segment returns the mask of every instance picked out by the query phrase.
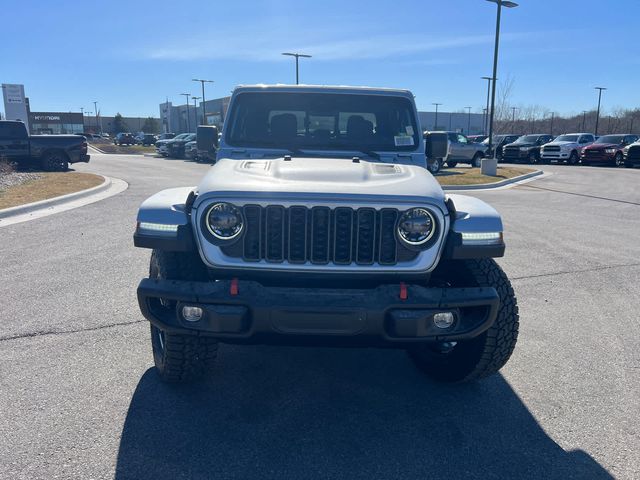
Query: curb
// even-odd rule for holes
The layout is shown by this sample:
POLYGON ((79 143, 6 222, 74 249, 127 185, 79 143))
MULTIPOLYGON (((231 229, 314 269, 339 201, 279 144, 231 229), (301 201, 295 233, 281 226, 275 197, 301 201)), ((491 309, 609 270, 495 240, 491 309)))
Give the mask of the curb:
POLYGON ((0 210, 0 219, 33 212, 34 211, 48 208, 56 205, 88 196, 101 192, 109 188, 112 182, 110 178, 96 174, 104 179, 103 183, 94 187, 76 192, 36 202, 0 210))
POLYGON ((531 178, 545 174, 542 170, 537 170, 533 172, 497 182, 493 183, 485 184, 463 185, 450 185, 442 186, 443 190, 447 191, 460 190, 485 190, 498 188, 513 184, 531 178))
POLYGON ((91 144, 89 144, 89 146, 97 151, 101 154, 105 154, 107 153, 102 150, 91 144))

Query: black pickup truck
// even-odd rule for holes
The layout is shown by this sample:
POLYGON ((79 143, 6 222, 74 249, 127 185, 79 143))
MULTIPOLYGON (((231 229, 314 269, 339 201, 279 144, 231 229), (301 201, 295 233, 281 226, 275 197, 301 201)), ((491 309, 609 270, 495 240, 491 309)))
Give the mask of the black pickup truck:
POLYGON ((88 164, 90 157, 87 153, 88 145, 85 137, 77 135, 41 135, 29 136, 25 124, 18 121, 0 121, 0 160, 5 160, 23 165, 33 165, 48 171, 65 171, 71 163, 84 162, 88 164))

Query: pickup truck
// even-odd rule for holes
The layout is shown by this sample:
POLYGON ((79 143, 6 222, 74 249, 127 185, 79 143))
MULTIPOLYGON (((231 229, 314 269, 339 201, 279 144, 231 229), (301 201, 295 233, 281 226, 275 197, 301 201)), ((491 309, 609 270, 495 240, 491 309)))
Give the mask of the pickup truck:
POLYGON ((46 171, 66 171, 70 163, 89 162, 90 157, 87 153, 87 141, 83 136, 75 135, 29 135, 24 123, 19 121, 0 121, 0 159, 16 162, 20 165, 34 164, 46 171))
POLYGON ((487 149, 483 144, 470 141, 465 135, 455 132, 442 132, 447 134, 449 141, 449 149, 446 163, 449 168, 453 168, 459 163, 467 163, 474 167, 480 168, 481 159, 485 157, 487 149))
POLYGON ((549 162, 554 160, 558 162, 566 162, 570 165, 577 165, 580 160, 580 154, 584 148, 592 144, 596 140, 595 135, 588 133, 571 133, 558 136, 554 141, 547 144, 542 147, 540 157, 542 162, 549 162))

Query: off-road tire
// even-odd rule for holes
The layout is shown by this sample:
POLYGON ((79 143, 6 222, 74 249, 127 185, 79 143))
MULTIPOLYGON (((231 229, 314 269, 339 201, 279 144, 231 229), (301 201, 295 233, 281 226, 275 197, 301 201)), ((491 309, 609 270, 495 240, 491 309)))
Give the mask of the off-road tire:
POLYGON ((538 156, 539 155, 534 152, 530 152, 528 155, 528 163, 534 165, 535 165, 541 162, 540 161, 538 156))
POLYGON ((621 152, 617 152, 619 153, 616 153, 614 161, 616 167, 623 167, 624 165, 624 157, 622 153, 621 152))
POLYGON ((434 175, 438 174, 441 171, 442 167, 442 159, 438 158, 428 166, 428 169, 431 174, 434 175))
POLYGON ((575 151, 573 151, 567 161, 568 164, 573 166, 578 164, 580 160, 578 153, 575 151))
POLYGON ((408 350, 409 357, 419 369, 438 382, 459 383, 482 379, 498 372, 508 361, 515 347, 517 341, 519 325, 518 305, 513 289, 506 275, 493 259, 478 259, 447 262, 440 266, 444 276, 449 278, 447 283, 453 287, 495 287, 501 301, 495 322, 489 329, 474 339, 457 343, 451 350, 443 352, 433 345, 419 345, 408 350))
POLYGON ((481 163, 483 156, 481 153, 476 153, 473 158, 472 161, 471 166, 475 168, 481 168, 481 163))
POLYGON ((457 166, 458 162, 454 161, 447 161, 446 164, 448 168, 455 168, 457 166))
MULTIPOLYGON (((160 378, 167 383, 185 383, 200 379, 206 372, 210 371, 217 355, 218 342, 213 338, 197 334, 187 335, 166 332, 151 324, 151 342, 155 366, 160 378)), ((149 278, 200 281, 207 279, 207 272, 198 255, 190 252, 168 252, 156 249, 152 251, 149 278)), ((162 304, 165 308, 175 310, 175 302, 162 300, 162 304)))
POLYGON ((48 171, 67 171, 69 166, 68 159, 67 155, 63 152, 59 151, 51 151, 45 153, 42 158, 41 165, 43 170, 48 171))

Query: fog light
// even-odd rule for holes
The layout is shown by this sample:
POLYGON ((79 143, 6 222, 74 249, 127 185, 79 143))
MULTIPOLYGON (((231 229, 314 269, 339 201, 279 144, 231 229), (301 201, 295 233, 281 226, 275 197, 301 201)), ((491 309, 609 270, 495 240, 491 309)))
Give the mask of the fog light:
POLYGON ((451 312, 443 312, 437 313, 433 316, 433 321, 436 327, 441 329, 445 329, 450 328, 453 324, 455 320, 455 315, 451 312))
POLYGON ((203 312, 202 308, 193 306, 183 306, 182 311, 182 315, 185 320, 189 322, 196 322, 200 320, 203 316, 203 312))

